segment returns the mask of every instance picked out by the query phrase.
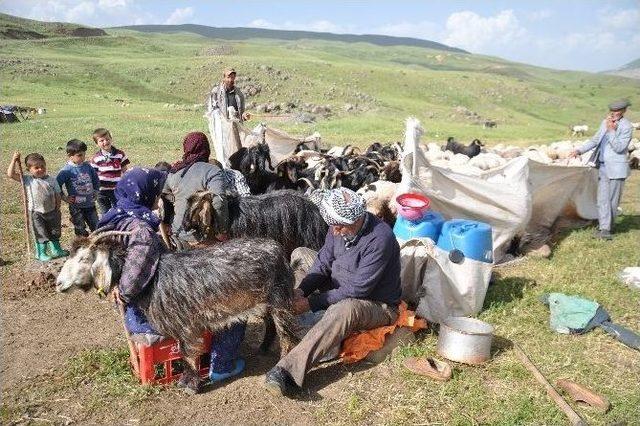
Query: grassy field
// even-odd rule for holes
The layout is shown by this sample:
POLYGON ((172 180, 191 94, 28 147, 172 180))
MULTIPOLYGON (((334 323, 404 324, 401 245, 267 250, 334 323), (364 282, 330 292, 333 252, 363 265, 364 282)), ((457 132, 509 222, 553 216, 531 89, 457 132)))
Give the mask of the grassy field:
MULTIPOLYGON (((94 127, 107 127, 135 164, 151 165, 161 160, 174 161, 180 157, 182 137, 189 131, 207 129, 201 110, 182 111, 165 107, 166 103, 188 106, 201 103, 223 67, 231 65, 263 88, 255 103, 297 101, 331 106, 333 114, 312 124, 298 124, 286 119, 273 120, 273 125, 300 136, 319 131, 329 145, 352 143, 364 146, 372 142, 402 140, 403 120, 412 114, 420 119, 427 131, 425 140, 443 141, 449 134, 466 141, 478 136, 490 145, 500 142, 522 145, 566 139, 568 124, 586 123, 593 129, 603 116, 610 99, 626 96, 640 106, 640 81, 578 72, 558 72, 476 55, 456 54, 411 47, 384 48, 370 45, 301 40, 284 42, 253 40, 239 42, 214 40, 188 34, 160 35, 110 30, 111 37, 49 39, 30 41, 0 41, 0 77, 4 103, 47 108, 47 114, 24 122, 0 127, 0 168, 5 171, 12 151, 43 153, 52 172, 57 172, 66 160, 63 148, 69 138, 89 140, 94 127), (455 109, 462 106, 484 118, 498 121, 498 129, 484 130, 455 109), (230 54, 210 56, 209 49, 225 45, 230 54), (344 111, 346 103, 357 104, 355 111, 344 111)), ((568 377, 607 395, 614 406, 608 414, 579 409, 591 424, 640 423, 640 356, 597 330, 583 336, 562 336, 548 330, 548 311, 536 298, 549 290, 577 294, 596 300, 607 308, 617 323, 640 329, 640 293, 625 287, 615 280, 620 269, 640 262, 640 177, 636 171, 625 188, 622 217, 618 218, 619 235, 610 243, 590 239, 591 228, 566 232, 559 237, 550 259, 531 259, 502 271, 488 294, 480 318, 495 324, 498 335, 517 342, 550 380, 568 377)), ((404 347, 382 365, 369 369, 338 367, 334 384, 321 389, 322 398, 283 403, 263 395, 260 374, 231 383, 227 389, 254 402, 261 415, 249 418, 240 416, 245 405, 221 399, 224 392, 212 391, 197 398, 197 404, 227 407, 227 422, 371 424, 565 424, 565 420, 506 344, 498 345, 493 360, 484 367, 455 366, 454 379, 443 385, 411 376, 400 366, 404 356, 435 353, 436 336, 429 334, 415 344, 404 347)), ((146 424, 184 423, 194 403, 170 389, 153 390, 136 387, 128 369, 123 340, 116 345, 87 348, 86 352, 69 353, 65 364, 43 376, 45 380, 37 385, 28 381, 3 389, 2 424, 24 419, 25 413, 51 420, 72 410, 56 400, 84 398, 82 408, 73 408, 78 423, 121 422, 134 417, 146 424), (158 408, 171 399, 171 410, 158 408)), ((19 189, 11 180, 2 179, 2 259, 11 263, 0 270, 3 285, 9 285, 25 263, 19 189)), ((640 113, 630 110, 631 121, 640 121, 640 113)), ((65 227, 65 243, 69 243, 71 228, 65 227)), ((311 378, 322 378, 324 370, 317 370, 311 378)))

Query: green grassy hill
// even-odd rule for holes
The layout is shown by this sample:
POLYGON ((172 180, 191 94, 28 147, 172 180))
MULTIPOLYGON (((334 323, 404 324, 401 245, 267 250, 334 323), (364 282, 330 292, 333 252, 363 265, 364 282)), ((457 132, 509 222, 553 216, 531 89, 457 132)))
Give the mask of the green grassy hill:
POLYGON ((258 86, 261 93, 247 100, 256 104, 294 102, 299 108, 306 103, 329 106, 332 112, 326 117, 318 116, 315 123, 303 124, 272 117, 256 118, 298 134, 318 132, 331 144, 397 140, 401 138, 403 119, 412 114, 423 121, 428 138, 442 140, 451 134, 464 139, 479 137, 488 141, 529 142, 565 138, 569 124, 584 123, 595 126, 601 118, 610 99, 628 95, 635 104, 640 104, 640 83, 634 80, 604 75, 552 70, 514 63, 490 57, 404 46, 389 48, 369 44, 305 40, 290 41, 257 39, 238 41, 212 39, 190 33, 168 34, 141 33, 128 30, 110 30, 111 37, 63 38, 35 40, 5 40, 0 50, 0 77, 5 84, 3 102, 46 107, 50 114, 44 119, 6 129, 11 136, 38 138, 37 127, 46 122, 59 144, 71 137, 86 137, 93 127, 101 125, 113 128, 127 143, 143 142, 150 134, 156 142, 176 142, 184 131, 206 126, 200 111, 176 111, 164 107, 166 103, 185 105, 202 103, 208 91, 218 80, 223 67, 233 65, 239 72, 241 87, 258 86), (498 129, 483 130, 479 123, 486 119, 497 120, 498 129), (129 106, 124 107, 115 99, 124 99, 129 106))
POLYGON ((106 35, 103 29, 89 28, 76 24, 53 22, 44 22, 26 19, 0 13, 0 39, 39 39, 51 37, 66 37, 71 36, 76 37, 99 36, 106 35))

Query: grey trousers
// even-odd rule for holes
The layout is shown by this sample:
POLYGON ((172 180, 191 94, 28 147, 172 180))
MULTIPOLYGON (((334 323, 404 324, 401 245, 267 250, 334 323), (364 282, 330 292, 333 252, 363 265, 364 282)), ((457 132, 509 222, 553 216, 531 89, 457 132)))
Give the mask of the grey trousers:
MULTIPOLYGON (((302 386, 305 375, 309 368, 327 355, 348 336, 355 332, 390 325, 396 321, 398 314, 398 307, 374 301, 357 299, 345 299, 329 307, 320 321, 311 328, 298 345, 276 364, 287 371, 298 385, 302 386)), ((310 267, 312 263, 310 257, 312 251, 301 252, 296 253, 297 249, 292 253, 292 265, 296 268, 296 259, 300 259, 306 266, 310 267)))
POLYGON ((619 205, 625 180, 623 179, 609 179, 606 173, 605 165, 601 164, 599 171, 599 176, 597 194, 597 199, 599 219, 599 230, 604 231, 611 231, 613 223, 617 214, 617 209, 619 205))
POLYGON ((61 236, 61 213, 59 209, 55 209, 47 213, 42 213, 35 211, 30 211, 33 231, 34 231, 35 238, 38 243, 44 243, 48 241, 58 241, 61 236))

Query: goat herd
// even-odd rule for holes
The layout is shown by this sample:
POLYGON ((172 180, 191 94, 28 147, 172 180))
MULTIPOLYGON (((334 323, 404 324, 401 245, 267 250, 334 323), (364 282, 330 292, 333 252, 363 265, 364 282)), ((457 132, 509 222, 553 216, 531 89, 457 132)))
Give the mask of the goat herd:
MULTIPOLYGON (((295 344, 294 321, 291 312, 293 293, 293 274, 288 262, 294 249, 302 246, 317 250, 322 246, 328 228, 317 208, 303 193, 315 189, 329 189, 343 186, 359 192, 367 202, 367 209, 392 224, 395 219, 393 197, 401 177, 401 147, 398 143, 386 145, 374 143, 363 151, 353 146, 339 147, 324 151, 302 142, 290 157, 273 166, 268 144, 261 143, 237 151, 230 159, 232 167, 244 174, 253 197, 229 197, 229 235, 231 241, 196 250, 166 253, 161 256, 153 286, 145 295, 141 307, 155 330, 180 342, 181 353, 187 362, 182 382, 190 392, 198 392, 200 385, 195 362, 199 352, 199 338, 205 330, 216 330, 232 321, 245 320, 250 316, 263 317, 266 327, 264 351, 277 333, 281 344, 281 354, 285 353, 295 344)), ((129 232, 109 231, 76 242, 73 252, 57 277, 57 291, 62 292, 74 286, 87 290, 94 286, 101 294, 108 293, 119 280, 125 260, 123 241, 107 241, 107 237, 119 235, 128 238, 129 232)), ((496 147, 487 150, 477 138, 466 147, 450 137, 445 148, 432 143, 420 147, 431 164, 477 173, 499 166, 520 155, 551 163, 565 160, 575 144, 569 141, 526 149, 515 147, 496 147)), ((201 192, 190 197, 183 223, 184 230, 194 229, 202 237, 210 237, 212 218, 211 193, 201 192)), ((636 159, 640 153, 640 146, 635 139, 632 146, 636 159)))

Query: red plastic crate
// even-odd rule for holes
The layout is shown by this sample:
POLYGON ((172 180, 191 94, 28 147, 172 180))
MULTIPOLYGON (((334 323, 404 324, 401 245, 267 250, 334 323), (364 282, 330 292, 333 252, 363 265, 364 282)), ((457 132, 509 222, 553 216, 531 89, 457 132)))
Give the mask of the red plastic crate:
MULTIPOLYGON (((134 348, 137 353, 131 353, 130 360, 135 374, 140 380, 142 384, 166 384, 178 380, 182 374, 182 368, 180 368, 180 361, 184 363, 180 354, 178 342, 171 338, 167 338, 150 346, 138 343, 134 343, 134 348)), ((209 369, 209 355, 212 339, 212 334, 207 332, 203 336, 202 356, 200 356, 197 362, 197 367, 201 377, 204 378, 208 377, 209 369)))

